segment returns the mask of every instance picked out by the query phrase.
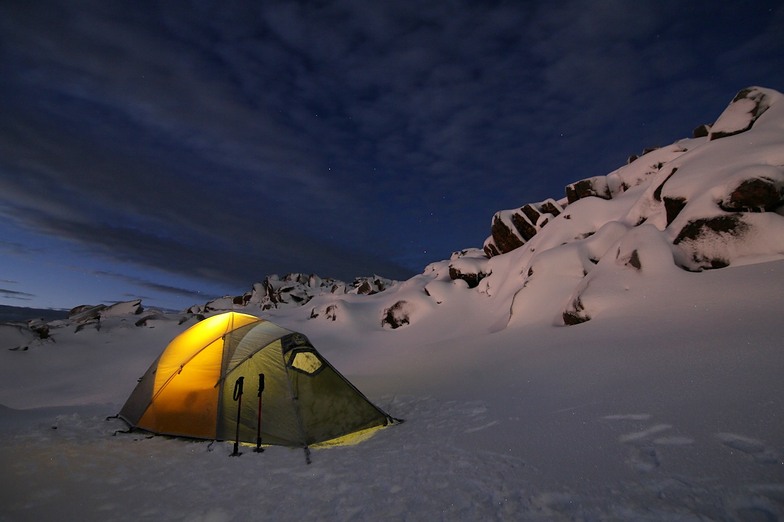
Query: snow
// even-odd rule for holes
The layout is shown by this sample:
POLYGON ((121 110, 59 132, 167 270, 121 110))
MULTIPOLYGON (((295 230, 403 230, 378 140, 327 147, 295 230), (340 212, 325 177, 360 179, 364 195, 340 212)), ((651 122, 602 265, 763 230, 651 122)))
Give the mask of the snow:
MULTIPOLYGON (((406 422, 382 430, 361 444, 314 449, 310 466, 301 450, 272 446, 259 455, 246 448, 240 458, 230 458, 232 443, 196 441, 135 433, 114 435, 123 423, 106 417, 116 414, 145 370, 171 339, 198 320, 192 314, 154 313, 144 322, 133 304, 118 305, 87 323, 50 322, 49 338, 37 338, 22 325, 0 325, 0 520, 243 520, 778 520, 784 518, 784 356, 782 352, 784 293, 784 216, 775 212, 742 214, 750 233, 692 245, 729 260, 729 267, 690 273, 676 264, 684 253, 672 242, 683 220, 719 215, 718 204, 742 171, 755 165, 782 168, 784 107, 775 91, 766 90, 768 108, 745 133, 713 140, 684 140, 645 155, 607 176, 613 199, 585 198, 567 206, 520 249, 484 260, 475 249, 429 265, 422 274, 374 294, 315 292, 306 305, 263 309, 253 300, 242 309, 306 334, 320 352, 379 407, 406 422), (669 227, 654 191, 678 167, 660 192, 686 197, 690 201, 669 227), (449 266, 488 273, 475 288, 449 277, 449 266), (400 302, 410 321, 397 328, 381 325, 385 312, 400 302), (578 303, 589 321, 564 327, 563 315, 578 303)), ((742 125, 733 104, 725 127, 742 125)), ((225 299, 223 306, 237 309, 236 299, 225 299)))

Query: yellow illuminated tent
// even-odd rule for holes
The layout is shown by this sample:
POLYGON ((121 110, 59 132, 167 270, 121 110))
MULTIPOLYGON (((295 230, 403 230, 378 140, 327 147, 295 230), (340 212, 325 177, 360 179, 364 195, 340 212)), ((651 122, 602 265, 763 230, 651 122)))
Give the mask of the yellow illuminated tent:
POLYGON ((387 425, 394 419, 375 406, 324 359, 303 335, 250 315, 230 312, 207 318, 175 337, 142 377, 119 414, 129 425, 156 433, 207 439, 234 440, 238 426, 240 442, 257 442, 258 413, 256 389, 260 374, 264 375, 262 439, 267 444, 305 447, 367 429, 387 425), (239 377, 244 377, 245 398, 238 413, 235 386, 239 377))

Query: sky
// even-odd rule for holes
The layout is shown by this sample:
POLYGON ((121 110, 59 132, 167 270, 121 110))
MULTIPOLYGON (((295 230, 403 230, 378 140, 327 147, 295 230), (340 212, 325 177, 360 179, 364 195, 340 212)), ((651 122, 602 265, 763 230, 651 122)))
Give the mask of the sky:
POLYGON ((145 306, 179 309, 219 296, 241 294, 269 274, 308 273, 345 280, 372 275, 405 280, 459 249, 483 246, 494 212, 564 195, 565 184, 611 172, 647 147, 667 145, 714 121, 741 88, 758 85, 784 91, 784 3, 780 1, 519 1, 368 2, 363 0, 210 2, 4 0, 0 5, 0 305, 61 308, 142 298, 145 306))

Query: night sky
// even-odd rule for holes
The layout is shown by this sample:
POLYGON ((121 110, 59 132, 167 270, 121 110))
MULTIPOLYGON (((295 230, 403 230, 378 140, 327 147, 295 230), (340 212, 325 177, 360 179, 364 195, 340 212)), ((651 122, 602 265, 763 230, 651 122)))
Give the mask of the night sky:
POLYGON ((633 153, 690 136, 693 127, 714 121, 738 90, 753 84, 784 91, 784 3, 780 1, 717 2, 713 1, 369 1, 365 0, 212 2, 3 0, 0 4, 0 304, 61 308, 139 298, 148 306, 180 309, 220 295, 242 293, 271 273, 302 272, 348 280, 367 274, 405 280, 461 248, 483 246, 494 212, 564 195, 565 184, 616 170, 633 153))

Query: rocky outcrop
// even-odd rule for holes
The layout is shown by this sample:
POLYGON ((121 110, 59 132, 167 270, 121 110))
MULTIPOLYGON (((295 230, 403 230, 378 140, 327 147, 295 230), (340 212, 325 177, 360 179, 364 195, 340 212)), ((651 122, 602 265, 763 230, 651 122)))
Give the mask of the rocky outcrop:
POLYGON ((540 202, 527 204, 517 209, 506 210, 497 212, 492 219, 491 235, 485 242, 483 246, 484 253, 488 257, 507 253, 520 247, 532 238, 552 219, 560 214, 563 210, 562 203, 551 199, 540 202))
POLYGON ((192 313, 206 313, 227 310, 236 310, 249 307, 264 310, 302 306, 306 304, 316 296, 326 294, 343 295, 347 294, 372 295, 383 291, 398 283, 395 281, 377 276, 357 278, 350 284, 331 278, 324 278, 311 274, 291 273, 281 277, 277 275, 269 275, 261 282, 255 283, 250 291, 240 296, 227 296, 215 299, 202 305, 194 305, 187 310, 192 313))

